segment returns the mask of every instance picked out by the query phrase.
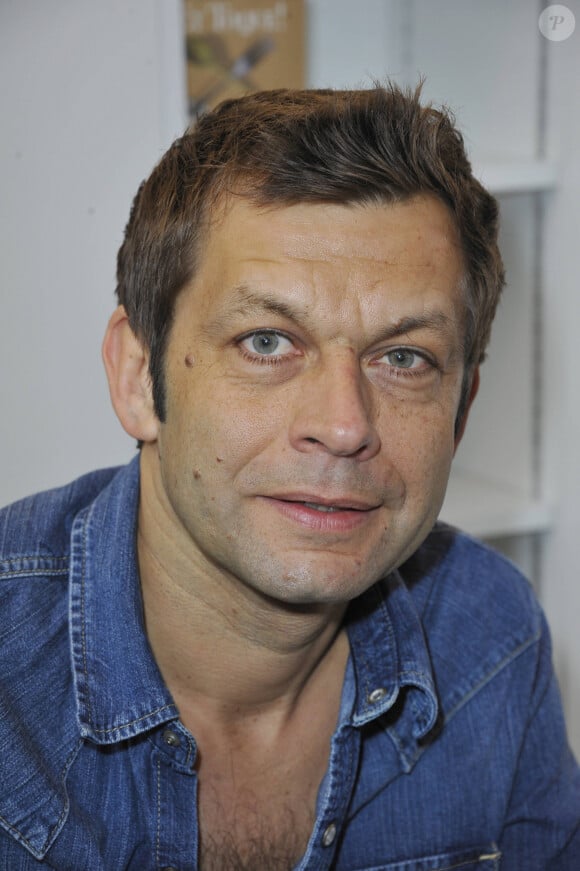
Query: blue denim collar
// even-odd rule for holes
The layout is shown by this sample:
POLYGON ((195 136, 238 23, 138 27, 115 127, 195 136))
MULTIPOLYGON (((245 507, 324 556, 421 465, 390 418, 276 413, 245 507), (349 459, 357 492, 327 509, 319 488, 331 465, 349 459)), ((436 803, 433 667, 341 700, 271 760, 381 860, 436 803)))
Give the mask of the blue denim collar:
POLYGON ((435 725, 438 714, 438 703, 430 659, 420 620, 410 593, 403 582, 399 573, 395 571, 351 604, 347 617, 347 624, 356 681, 356 692, 352 720, 353 726, 362 726, 385 715, 397 705, 396 730, 402 734, 403 743, 418 743, 435 725))
MULTIPOLYGON (((121 470, 99 496, 75 518, 71 538, 70 611, 71 646, 80 733, 98 744, 109 744, 131 738, 179 715, 159 671, 146 638, 137 566, 136 531, 139 491, 139 457, 121 470)), ((346 616, 355 684, 351 705, 341 711, 343 722, 360 727, 390 711, 405 687, 412 698, 397 720, 402 745, 420 740, 434 725, 437 715, 437 698, 423 631, 413 601, 397 571, 352 603, 346 616)))
POLYGON ((82 735, 99 744, 112 744, 135 736, 177 716, 178 712, 160 674, 145 634, 136 549, 136 534, 139 493, 139 456, 122 469, 92 503, 75 517, 71 535, 70 595, 70 637, 79 726, 82 735))

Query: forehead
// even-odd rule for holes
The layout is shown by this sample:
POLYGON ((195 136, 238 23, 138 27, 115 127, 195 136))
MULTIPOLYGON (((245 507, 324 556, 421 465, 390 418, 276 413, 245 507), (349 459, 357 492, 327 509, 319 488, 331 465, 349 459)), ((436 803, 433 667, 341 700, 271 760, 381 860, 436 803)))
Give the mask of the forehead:
POLYGON ((234 298, 256 292, 278 293, 280 297, 307 307, 315 307, 319 301, 332 299, 337 311, 350 318, 354 307, 368 306, 371 317, 373 311, 384 316, 384 306, 415 300, 416 306, 445 305, 449 308, 464 307, 460 287, 464 269, 459 237, 453 217, 447 207, 435 197, 420 195, 395 204, 319 204, 303 203, 280 207, 259 207, 242 198, 233 198, 215 214, 209 225, 190 290, 194 293, 199 314, 234 303, 234 298))
POLYGON ((207 227, 204 241, 202 263, 213 255, 234 254, 242 258, 264 253, 269 247, 275 255, 295 259, 330 261, 341 258, 389 264, 400 260, 408 265, 426 263, 460 255, 461 245, 455 222, 450 210, 434 195, 418 195, 401 202, 362 204, 306 203, 280 206, 256 206, 246 198, 233 196, 215 209, 207 227))

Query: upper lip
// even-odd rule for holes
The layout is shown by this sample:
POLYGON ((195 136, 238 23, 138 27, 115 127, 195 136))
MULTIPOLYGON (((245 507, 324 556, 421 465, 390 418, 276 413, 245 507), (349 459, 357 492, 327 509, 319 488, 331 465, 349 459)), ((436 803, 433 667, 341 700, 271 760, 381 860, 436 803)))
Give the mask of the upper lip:
POLYGON ((300 493, 280 493, 270 494, 268 498, 291 502, 304 502, 316 504, 321 506, 363 511, 367 511, 379 507, 380 502, 373 502, 360 498, 348 496, 338 496, 334 497, 325 495, 298 492, 300 493))

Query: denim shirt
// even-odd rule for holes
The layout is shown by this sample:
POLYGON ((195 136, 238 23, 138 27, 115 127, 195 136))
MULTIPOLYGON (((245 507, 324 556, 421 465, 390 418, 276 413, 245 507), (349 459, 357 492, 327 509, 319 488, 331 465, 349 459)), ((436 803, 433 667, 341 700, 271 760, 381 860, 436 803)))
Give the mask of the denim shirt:
MULTIPOLYGON (((580 869, 580 773, 568 747, 545 621, 527 583, 512 565, 480 544, 447 527, 438 526, 410 561, 351 604, 345 618, 351 649, 326 775, 319 790, 315 825, 297 871, 432 871, 436 869, 580 869)), ((198 869, 196 738, 179 722, 178 711, 156 665, 145 634, 136 557, 136 523, 139 492, 139 458, 124 468, 92 473, 64 488, 26 499, 0 512, 1 670, 0 727, 0 870, 27 871, 43 867, 67 871, 198 869)))

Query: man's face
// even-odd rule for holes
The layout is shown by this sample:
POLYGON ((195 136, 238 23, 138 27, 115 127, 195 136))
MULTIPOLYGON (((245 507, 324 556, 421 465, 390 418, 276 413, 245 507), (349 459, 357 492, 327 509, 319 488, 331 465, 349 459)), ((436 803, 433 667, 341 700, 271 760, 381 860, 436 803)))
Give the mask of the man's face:
POLYGON ((302 205, 264 210, 237 198, 210 230, 195 278, 179 297, 166 357, 167 418, 159 427, 157 446, 145 446, 160 475, 158 491, 177 547, 194 574, 204 572, 288 603, 347 602, 411 555, 427 535, 440 511, 455 446, 454 427, 463 373, 463 307, 460 286, 463 264, 456 231, 447 209, 433 197, 417 197, 400 205, 302 205))

